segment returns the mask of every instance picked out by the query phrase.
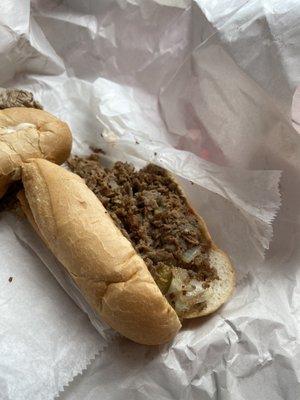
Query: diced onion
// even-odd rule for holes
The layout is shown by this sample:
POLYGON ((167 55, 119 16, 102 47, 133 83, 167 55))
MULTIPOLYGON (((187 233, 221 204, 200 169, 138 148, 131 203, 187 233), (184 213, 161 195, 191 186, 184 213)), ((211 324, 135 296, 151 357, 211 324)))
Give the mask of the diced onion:
POLYGON ((210 297, 211 293, 210 288, 203 288, 203 282, 190 277, 187 271, 181 268, 172 268, 172 280, 169 288, 167 294, 166 292, 166 297, 174 302, 174 307, 176 311, 179 315, 184 313, 189 310, 195 305, 201 303, 205 301, 210 297))
POLYGON ((189 263, 193 261, 195 257, 199 255, 200 253, 200 248, 201 247, 197 246, 195 247, 194 247, 185 251, 182 257, 182 259, 185 263, 189 263))

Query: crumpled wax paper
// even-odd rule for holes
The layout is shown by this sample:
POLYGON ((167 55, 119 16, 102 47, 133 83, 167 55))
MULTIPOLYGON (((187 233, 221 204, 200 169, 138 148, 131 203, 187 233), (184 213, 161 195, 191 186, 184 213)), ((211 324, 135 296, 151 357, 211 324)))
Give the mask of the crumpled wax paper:
MULTIPOLYGON (((119 159, 131 161, 139 167, 149 160, 167 168, 178 176, 192 203, 205 219, 216 243, 230 254, 237 271, 237 286, 233 298, 211 317, 187 322, 172 343, 158 348, 145 348, 121 338, 90 315, 107 347, 82 376, 78 376, 59 397, 67 399, 144 399, 156 397, 166 399, 295 399, 299 397, 299 263, 299 213, 300 139, 290 120, 290 106, 298 78, 299 58, 297 48, 300 36, 299 18, 300 6, 296 1, 250 0, 211 1, 167 0, 73 1, 37 0, 30 2, 5 1, 0 14, 1 32, 0 84, 5 87, 20 87, 32 91, 44 108, 70 123, 74 137, 73 153, 88 154, 92 145, 106 150, 108 161, 119 159)), ((28 253, 29 246, 83 309, 89 311, 62 274, 59 265, 40 243, 33 239, 33 233, 24 221, 11 227, 28 253)), ((7 383, 4 372, 0 368, 0 377, 7 383)))
POLYGON ((1 312, 0 327, 0 399, 53 399, 74 376, 82 372, 105 344, 90 324, 87 318, 80 310, 49 273, 42 263, 31 250, 19 241, 14 232, 14 226, 19 226, 22 222, 18 222, 15 216, 7 214, 0 214, 0 252, 1 256, 0 283, 1 290, 0 297, 0 308, 1 312))

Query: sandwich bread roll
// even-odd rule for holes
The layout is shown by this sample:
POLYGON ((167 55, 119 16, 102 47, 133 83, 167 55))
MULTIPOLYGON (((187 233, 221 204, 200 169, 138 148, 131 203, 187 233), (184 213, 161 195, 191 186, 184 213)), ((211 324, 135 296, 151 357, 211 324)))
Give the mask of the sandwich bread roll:
POLYGON ((22 179, 25 191, 18 196, 23 209, 29 220, 49 248, 66 269, 96 313, 113 328, 131 340, 142 344, 155 345, 166 342, 172 339, 181 326, 179 318, 159 289, 147 268, 145 263, 115 224, 101 203, 80 177, 48 161, 41 159, 34 159, 22 164, 22 179))
POLYGON ((72 137, 68 125, 54 116, 47 112, 39 109, 19 107, 6 108, 0 111, 0 199, 4 195, 11 183, 21 179, 21 164, 30 158, 43 158, 58 164, 62 164, 68 157, 70 153, 72 142, 72 137))

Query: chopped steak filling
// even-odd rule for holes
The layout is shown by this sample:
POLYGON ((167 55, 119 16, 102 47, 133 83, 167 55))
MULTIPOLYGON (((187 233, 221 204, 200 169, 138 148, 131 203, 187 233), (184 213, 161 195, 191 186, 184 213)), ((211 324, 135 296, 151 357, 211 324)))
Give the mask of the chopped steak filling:
MULTIPOLYGON (((136 250, 142 257, 163 294, 168 292, 172 278, 172 270, 182 269, 189 273, 190 278, 201 281, 204 289, 209 287, 210 282, 218 278, 216 270, 209 264, 208 251, 211 246, 211 242, 201 230, 197 217, 191 209, 179 188, 167 171, 160 167, 150 164, 137 172, 129 163, 116 162, 111 169, 105 168, 99 163, 99 155, 94 154, 86 158, 74 157, 68 161, 69 168, 84 179, 88 187, 95 193, 124 235, 129 239, 136 250)), ((168 298, 172 305, 172 292, 168 298)), ((185 288, 182 284, 182 293, 184 294, 185 288)))
POLYGON ((34 100, 33 94, 30 92, 25 90, 15 89, 1 89, 0 92, 0 109, 2 109, 14 107, 22 107, 42 109, 42 107, 38 102, 34 100))

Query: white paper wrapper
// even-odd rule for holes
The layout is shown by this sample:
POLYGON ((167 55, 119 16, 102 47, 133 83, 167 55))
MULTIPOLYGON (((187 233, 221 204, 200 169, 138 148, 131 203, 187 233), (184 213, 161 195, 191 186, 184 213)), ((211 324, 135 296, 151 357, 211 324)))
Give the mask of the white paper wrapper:
POLYGON ((44 267, 41 262, 32 251, 18 240, 13 231, 14 226, 18 223, 15 217, 5 214, 0 215, 0 252, 1 256, 0 283, 1 287, 0 302, 1 317, 0 328, 0 399, 52 399, 76 375, 82 372, 105 344, 90 324, 87 317, 83 314, 44 267))
MULTIPOLYGON (((298 202, 300 169, 299 138, 289 120, 289 109, 299 64, 294 44, 300 33, 296 18, 300 11, 296 1, 285 2, 232 0, 227 2, 187 1, 62 1, 37 1, 24 2, 16 19, 13 3, 4 7, 0 17, 4 38, 1 42, 0 83, 7 87, 15 86, 32 90, 44 107, 70 123, 74 136, 74 153, 88 153, 90 145, 104 147, 110 159, 130 160, 139 166, 150 160, 167 168, 179 176, 196 209, 203 215, 216 242, 231 255, 237 270, 237 286, 234 298, 212 317, 188 322, 172 343, 158 349, 148 349, 114 336, 114 344, 110 343, 112 331, 89 315, 108 346, 83 377, 78 377, 60 397, 67 399, 127 399, 135 398, 196 399, 237 398, 294 399, 300 396, 299 379, 299 351, 297 326, 299 322, 299 254, 297 243, 300 235, 298 202), (281 172, 282 207, 275 225, 275 236, 265 261, 263 255, 272 237, 272 223, 280 203, 278 187, 281 172)), ((20 226, 14 230, 22 242, 30 246, 81 306, 88 309, 62 274, 59 265, 40 243, 34 239, 28 227, 20 226)), ((0 367, 1 380, 6 382, 0 367)))

